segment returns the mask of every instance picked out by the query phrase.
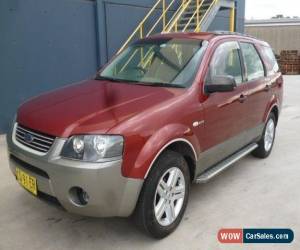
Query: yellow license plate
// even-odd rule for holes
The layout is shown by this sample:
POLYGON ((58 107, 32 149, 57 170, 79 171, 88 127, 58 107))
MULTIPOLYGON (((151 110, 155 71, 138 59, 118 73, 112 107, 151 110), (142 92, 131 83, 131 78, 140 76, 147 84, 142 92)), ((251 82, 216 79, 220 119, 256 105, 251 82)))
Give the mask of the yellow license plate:
POLYGON ((16 174, 17 180, 20 184, 23 187, 30 192, 35 195, 37 195, 37 181, 35 177, 33 177, 19 169, 20 168, 16 168, 16 174))

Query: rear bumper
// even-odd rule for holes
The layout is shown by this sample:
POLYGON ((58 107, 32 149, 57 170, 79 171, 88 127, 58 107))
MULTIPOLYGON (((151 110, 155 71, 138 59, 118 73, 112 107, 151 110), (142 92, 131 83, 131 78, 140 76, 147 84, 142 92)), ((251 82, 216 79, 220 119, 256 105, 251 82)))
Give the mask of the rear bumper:
POLYGON ((7 137, 8 149, 10 158, 9 162, 11 170, 15 176, 16 166, 37 179, 38 191, 56 198, 65 209, 69 212, 88 216, 99 217, 115 217, 113 216, 125 217, 130 216, 135 207, 143 184, 143 180, 126 178, 122 176, 121 171, 122 160, 110 162, 96 163, 86 163, 64 159, 59 156, 60 152, 65 140, 61 139, 56 139, 50 151, 44 156, 37 156, 19 147, 13 142, 11 133, 7 137), (88 193, 89 197, 89 201, 87 205, 80 205, 73 200, 70 191, 71 187, 80 187, 88 193))

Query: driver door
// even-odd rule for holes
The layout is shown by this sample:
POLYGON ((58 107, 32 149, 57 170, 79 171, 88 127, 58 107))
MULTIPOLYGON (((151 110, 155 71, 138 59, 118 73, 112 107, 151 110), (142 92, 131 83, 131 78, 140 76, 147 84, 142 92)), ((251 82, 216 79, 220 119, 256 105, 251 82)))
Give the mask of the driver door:
POLYGON ((229 41, 221 43, 217 46, 211 60, 205 81, 205 85, 210 84, 214 84, 213 79, 218 76, 231 76, 235 79, 237 86, 232 92, 218 92, 209 94, 206 100, 203 104, 204 109, 205 129, 204 143, 203 166, 203 170, 221 161, 245 145, 245 139, 244 130, 247 128, 246 123, 247 109, 245 103, 247 92, 247 86, 243 83, 244 75, 244 71, 242 66, 240 48, 238 42, 234 41, 229 41))

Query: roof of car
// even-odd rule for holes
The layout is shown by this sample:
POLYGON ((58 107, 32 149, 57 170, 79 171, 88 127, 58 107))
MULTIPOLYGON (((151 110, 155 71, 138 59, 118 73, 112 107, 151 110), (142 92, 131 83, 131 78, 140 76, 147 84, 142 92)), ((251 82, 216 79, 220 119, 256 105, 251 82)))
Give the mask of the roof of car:
POLYGON ((173 38, 182 39, 193 39, 206 40, 208 41, 216 37, 224 38, 225 37, 229 37, 236 36, 234 37, 244 38, 251 41, 260 43, 268 46, 268 43, 265 42, 260 40, 259 39, 249 35, 235 32, 223 31, 216 31, 212 32, 184 32, 166 33, 162 33, 151 36, 145 39, 173 38))
POLYGON ((210 32, 176 32, 172 33, 162 33, 153 35, 148 38, 150 39, 155 38, 153 39, 164 38, 171 38, 186 39, 190 38, 191 39, 208 40, 215 36, 214 33, 210 32))

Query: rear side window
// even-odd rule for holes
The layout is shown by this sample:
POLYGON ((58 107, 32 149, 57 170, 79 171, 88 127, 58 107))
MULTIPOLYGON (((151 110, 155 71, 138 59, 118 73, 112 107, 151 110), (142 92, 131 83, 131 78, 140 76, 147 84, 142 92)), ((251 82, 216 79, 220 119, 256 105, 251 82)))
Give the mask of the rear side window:
POLYGON ((209 71, 207 76, 206 79, 206 84, 213 84, 213 78, 217 76, 232 76, 234 77, 237 84, 238 84, 242 83, 243 79, 242 74, 241 64, 239 51, 239 47, 237 42, 226 42, 217 47, 217 48, 214 54, 209 67, 209 71))
POLYGON ((251 81, 265 76, 264 68, 263 64, 257 51, 253 44, 247 43, 241 43, 242 54, 243 54, 245 64, 247 77, 248 81, 251 81))
POLYGON ((275 56, 272 49, 269 47, 262 46, 262 52, 267 63, 268 76, 269 75, 271 75, 275 73, 279 72, 279 67, 275 56))

